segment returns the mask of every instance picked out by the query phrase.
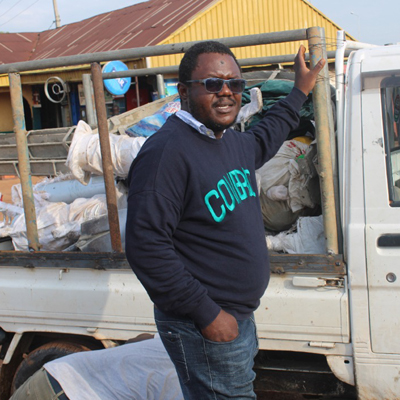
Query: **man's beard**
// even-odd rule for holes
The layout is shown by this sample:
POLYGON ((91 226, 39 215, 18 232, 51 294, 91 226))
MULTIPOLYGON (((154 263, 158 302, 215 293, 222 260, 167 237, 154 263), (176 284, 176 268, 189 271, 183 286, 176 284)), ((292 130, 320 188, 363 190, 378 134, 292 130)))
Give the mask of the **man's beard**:
MULTIPOLYGON (((216 121, 210 118, 205 118, 207 119, 200 120, 199 115, 197 112, 196 102, 192 100, 192 99, 189 95, 188 99, 188 103, 190 114, 198 121, 204 124, 207 128, 212 130, 214 132, 220 132, 224 131, 234 125, 239 111, 238 112, 235 117, 231 124, 227 124, 219 123, 216 121)), ((235 100, 231 100, 231 102, 235 105, 236 105, 236 101, 235 100)))

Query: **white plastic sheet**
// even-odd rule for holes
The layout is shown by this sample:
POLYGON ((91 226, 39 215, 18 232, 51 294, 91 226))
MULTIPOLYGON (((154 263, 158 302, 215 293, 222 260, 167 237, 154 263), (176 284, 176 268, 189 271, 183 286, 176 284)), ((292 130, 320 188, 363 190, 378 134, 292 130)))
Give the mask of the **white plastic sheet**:
POLYGON ((3 217, 3 221, 0 221, 0 237, 7 237, 12 230, 12 225, 14 220, 22 214, 24 213, 23 208, 15 205, 0 201, 0 211, 3 217))
MULTIPOLYGON (((61 251, 73 243, 76 242, 80 235, 80 227, 81 223, 88 219, 95 218, 107 212, 105 195, 97 195, 90 199, 78 199, 69 205, 61 202, 55 203, 50 203, 38 209, 36 215, 39 239, 41 250, 54 251, 61 251)), ((28 251, 28 243, 26 235, 26 230, 25 217, 23 214, 15 218, 12 223, 8 232, 8 236, 12 238, 15 250, 22 251, 28 251)))
MULTIPOLYGON (((36 218, 38 230, 39 242, 41 246, 41 250, 54 251, 61 251, 73 244, 79 239, 81 232, 81 224, 86 221, 94 219, 107 214, 106 198, 104 194, 99 194, 89 198, 77 198, 70 205, 63 202, 50 202, 44 199, 43 193, 36 193, 35 199, 36 211, 36 218)), ((28 251, 28 243, 26 235, 26 230, 25 217, 23 212, 23 208, 16 205, 0 202, 0 212, 3 212, 5 221, 0 228, 0 237, 11 236, 15 250, 24 251, 28 251)), ((117 195, 118 207, 126 207, 127 189, 121 184, 117 184, 117 195)), ((14 190, 18 194, 18 187, 14 190)))
POLYGON ((325 254, 325 240, 323 222, 322 216, 318 216, 316 217, 300 217, 297 221, 297 232, 292 233, 282 232, 275 236, 266 236, 267 248, 272 251, 282 251, 291 254, 325 254))
POLYGON ((259 87, 255 87, 250 89, 250 102, 241 108, 235 122, 237 124, 245 123, 254 115, 261 111, 263 104, 262 93, 259 87))

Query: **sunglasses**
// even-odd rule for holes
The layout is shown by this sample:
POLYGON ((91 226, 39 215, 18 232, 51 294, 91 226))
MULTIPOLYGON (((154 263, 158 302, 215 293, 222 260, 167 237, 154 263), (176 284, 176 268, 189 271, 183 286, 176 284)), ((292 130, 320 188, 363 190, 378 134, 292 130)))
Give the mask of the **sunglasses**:
POLYGON ((189 80, 185 83, 200 83, 204 84, 206 91, 210 93, 219 93, 222 89, 225 83, 227 84, 230 90, 234 93, 241 93, 244 91, 246 84, 246 80, 242 79, 230 79, 226 80, 219 78, 205 78, 207 79, 193 80, 189 80))

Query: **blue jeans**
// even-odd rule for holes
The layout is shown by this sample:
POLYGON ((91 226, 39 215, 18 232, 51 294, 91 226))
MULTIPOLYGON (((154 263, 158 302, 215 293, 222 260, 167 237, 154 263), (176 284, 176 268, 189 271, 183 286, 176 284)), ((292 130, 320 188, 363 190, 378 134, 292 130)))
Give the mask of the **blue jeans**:
POLYGON ((180 383, 185 400, 257 399, 252 386, 256 375, 253 370, 254 358, 258 351, 258 343, 255 323, 253 317, 242 321, 238 321, 239 331, 238 337, 229 342, 215 342, 205 339, 196 325, 188 318, 179 318, 164 313, 158 309, 155 309, 155 319, 160 336, 167 351, 177 371, 180 383))

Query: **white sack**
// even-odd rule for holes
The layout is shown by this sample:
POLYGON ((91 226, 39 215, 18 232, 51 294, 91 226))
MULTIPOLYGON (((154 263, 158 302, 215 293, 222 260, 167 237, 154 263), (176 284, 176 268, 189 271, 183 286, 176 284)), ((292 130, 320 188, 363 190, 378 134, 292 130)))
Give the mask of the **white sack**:
POLYGON ((24 213, 24 209, 18 206, 6 203, 7 202, 0 201, 0 211, 3 216, 3 220, 0 224, 0 237, 7 237, 12 230, 12 225, 14 220, 18 217, 24 213))
POLYGON ((297 179, 292 177, 292 182, 290 182, 292 174, 296 174, 296 170, 290 167, 291 162, 300 155, 304 155, 309 147, 308 145, 296 140, 288 140, 290 141, 285 141, 275 156, 260 168, 256 171, 261 175, 261 188, 265 193, 274 186, 278 186, 282 185, 288 187, 289 193, 289 197, 293 198, 293 188, 291 191, 291 187, 293 184, 293 179, 297 179))
POLYGON ((313 208, 315 204, 311 204, 301 194, 302 189, 307 185, 307 177, 299 173, 298 165, 295 159, 299 156, 305 154, 309 147, 308 145, 296 140, 289 140, 284 142, 276 155, 257 171, 261 178, 261 184, 260 199, 264 224, 267 230, 280 231, 288 229, 305 211, 305 207, 313 208))
MULTIPOLYGON (((41 207, 47 204, 48 199, 49 201, 50 194, 43 190, 42 191, 42 187, 48 184, 75 179, 71 174, 61 174, 53 178, 46 177, 42 180, 32 187, 33 195, 36 207, 41 207)), ((17 183, 11 187, 11 196, 13 204, 23 208, 23 201, 22 188, 21 183, 17 183)))
POLYGON ((308 178, 306 175, 300 174, 299 164, 294 160, 290 160, 288 167, 290 175, 288 187, 289 195, 289 206, 293 212, 297 212, 305 207, 314 208, 315 204, 312 202, 308 196, 307 197, 301 194, 303 190, 308 184, 308 178))
POLYGON ((323 222, 322 216, 318 216, 316 217, 300 217, 297 222, 297 232, 294 233, 282 232, 275 236, 266 236, 267 247, 271 251, 282 251, 291 254, 325 254, 325 240, 323 222))
MULTIPOLYGON (((23 204, 22 187, 20 183, 16 184, 11 187, 11 196, 13 204, 19 207, 23 207, 23 204)), ((41 207, 47 204, 47 200, 48 196, 46 193, 41 193, 40 191, 36 191, 35 188, 36 184, 32 188, 33 192, 33 196, 35 204, 35 207, 41 207)))
POLYGON ((290 207, 288 201, 279 201, 271 200, 265 192, 261 189, 260 198, 261 210, 264 224, 265 228, 270 231, 280 232, 289 229, 296 221, 298 217, 303 215, 306 209, 303 209, 293 212, 290 207))
POLYGON ((266 192, 267 197, 271 200, 276 201, 283 201, 288 200, 289 196, 288 195, 288 190, 286 186, 282 185, 277 185, 279 186, 274 186, 268 189, 266 192))
MULTIPOLYGON (((91 174, 99 175, 103 175, 100 146, 99 134, 93 134, 92 130, 89 125, 83 121, 79 121, 68 153, 66 164, 76 179, 83 184, 86 185, 89 181, 91 174)), ((112 161, 114 174, 124 178, 128 176, 130 165, 137 155, 146 138, 142 137, 130 137, 126 135, 119 135, 109 134, 112 161)))

